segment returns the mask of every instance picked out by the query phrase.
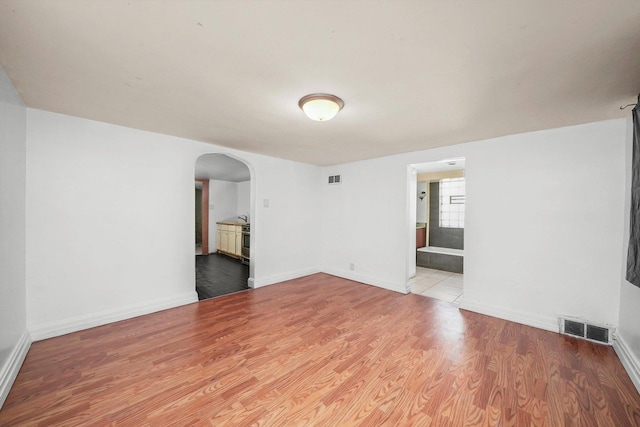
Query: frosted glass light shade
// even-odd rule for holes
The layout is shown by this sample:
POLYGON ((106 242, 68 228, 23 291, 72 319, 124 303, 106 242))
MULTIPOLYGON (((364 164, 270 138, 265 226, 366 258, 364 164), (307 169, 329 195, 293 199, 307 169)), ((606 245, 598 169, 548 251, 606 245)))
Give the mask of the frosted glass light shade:
POLYGON ((327 121, 334 117, 344 106, 344 102, 339 98, 333 95, 327 94, 313 94, 303 97, 299 102, 299 106, 310 119, 317 121, 327 121))

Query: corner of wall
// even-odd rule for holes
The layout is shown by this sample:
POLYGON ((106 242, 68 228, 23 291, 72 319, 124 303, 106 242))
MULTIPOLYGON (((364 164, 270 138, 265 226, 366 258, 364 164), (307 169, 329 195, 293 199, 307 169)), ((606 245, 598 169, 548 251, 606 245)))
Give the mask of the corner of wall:
POLYGON ((625 170, 624 222, 623 243, 621 253, 621 273, 618 315, 618 327, 614 338, 613 347, 622 364, 640 394, 640 338, 637 326, 640 319, 640 314, 637 309, 640 302, 640 289, 631 284, 625 280, 626 273, 628 244, 630 235, 631 200, 633 167, 632 163, 634 131, 632 118, 626 119, 625 170))
POLYGON ((526 325, 553 332, 558 332, 559 330, 557 319, 551 317, 536 315, 536 314, 512 310, 507 308, 489 305, 467 299, 463 298, 459 308, 466 310, 526 325))
POLYGON ((639 393, 640 393, 640 361, 637 359, 628 343, 621 334, 617 334, 614 339, 613 347, 622 364, 639 393))
POLYGON ((0 371, 0 409, 1 409, 18 374, 24 360, 30 348, 32 341, 29 332, 25 330, 17 343, 14 347, 4 365, 0 371))
POLYGON ((0 251, 2 255, 0 259, 0 327, 3 331, 0 335, 0 347, 3 351, 0 357, 0 408, 2 406, 16 377, 31 344, 31 339, 26 327, 26 212, 27 114, 24 103, 4 69, 0 65, 0 115, 3 121, 0 133, 0 225, 0 251))
POLYGON ((254 279, 250 279, 248 284, 250 288, 257 288, 274 284, 285 281, 291 280, 310 275, 315 274, 321 272, 317 268, 313 267, 277 275, 266 277, 261 277, 254 279))
POLYGON ((372 278, 364 275, 358 274, 348 271, 344 271, 326 267, 321 269, 321 272, 346 279, 389 290, 404 294, 408 294, 409 290, 405 284, 399 285, 389 282, 372 278))

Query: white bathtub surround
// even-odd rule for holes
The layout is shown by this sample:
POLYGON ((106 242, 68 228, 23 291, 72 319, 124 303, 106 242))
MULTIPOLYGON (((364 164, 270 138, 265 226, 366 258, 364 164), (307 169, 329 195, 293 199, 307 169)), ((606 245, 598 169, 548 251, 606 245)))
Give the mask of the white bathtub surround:
POLYGON ((442 270, 461 274, 464 273, 464 250, 448 247, 428 246, 417 249, 416 258, 416 266, 438 270, 442 270))
POLYGON ((433 253, 447 255, 460 256, 464 256, 464 250, 460 249, 446 248, 431 246, 419 248, 416 250, 420 252, 433 253))

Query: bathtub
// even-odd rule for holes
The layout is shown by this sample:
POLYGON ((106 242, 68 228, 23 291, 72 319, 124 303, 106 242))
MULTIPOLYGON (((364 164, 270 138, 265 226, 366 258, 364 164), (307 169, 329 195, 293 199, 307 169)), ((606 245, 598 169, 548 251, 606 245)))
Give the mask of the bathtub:
POLYGON ((418 248, 416 256, 416 265, 422 267, 458 273, 463 273, 463 268, 464 250, 458 249, 429 246, 426 247, 418 248))

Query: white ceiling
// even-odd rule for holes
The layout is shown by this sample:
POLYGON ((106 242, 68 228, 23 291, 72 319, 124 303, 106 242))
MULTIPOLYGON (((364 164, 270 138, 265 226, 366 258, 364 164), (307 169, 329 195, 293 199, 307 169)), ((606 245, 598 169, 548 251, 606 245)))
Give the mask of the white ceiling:
POLYGON ((243 163, 224 154, 207 154, 199 157, 196 162, 195 167, 195 179, 211 179, 236 182, 242 182, 250 180, 250 172, 247 166, 243 163))
POLYGON ((640 89, 640 1, 601 0, 433 1, 96 1, 1 0, 0 5, 0 62, 28 106, 320 165, 327 165, 530 131, 628 116, 617 107, 634 102, 640 89), (297 102, 304 94, 327 91, 342 98, 346 105, 336 118, 328 122, 312 122, 299 110, 297 102))

